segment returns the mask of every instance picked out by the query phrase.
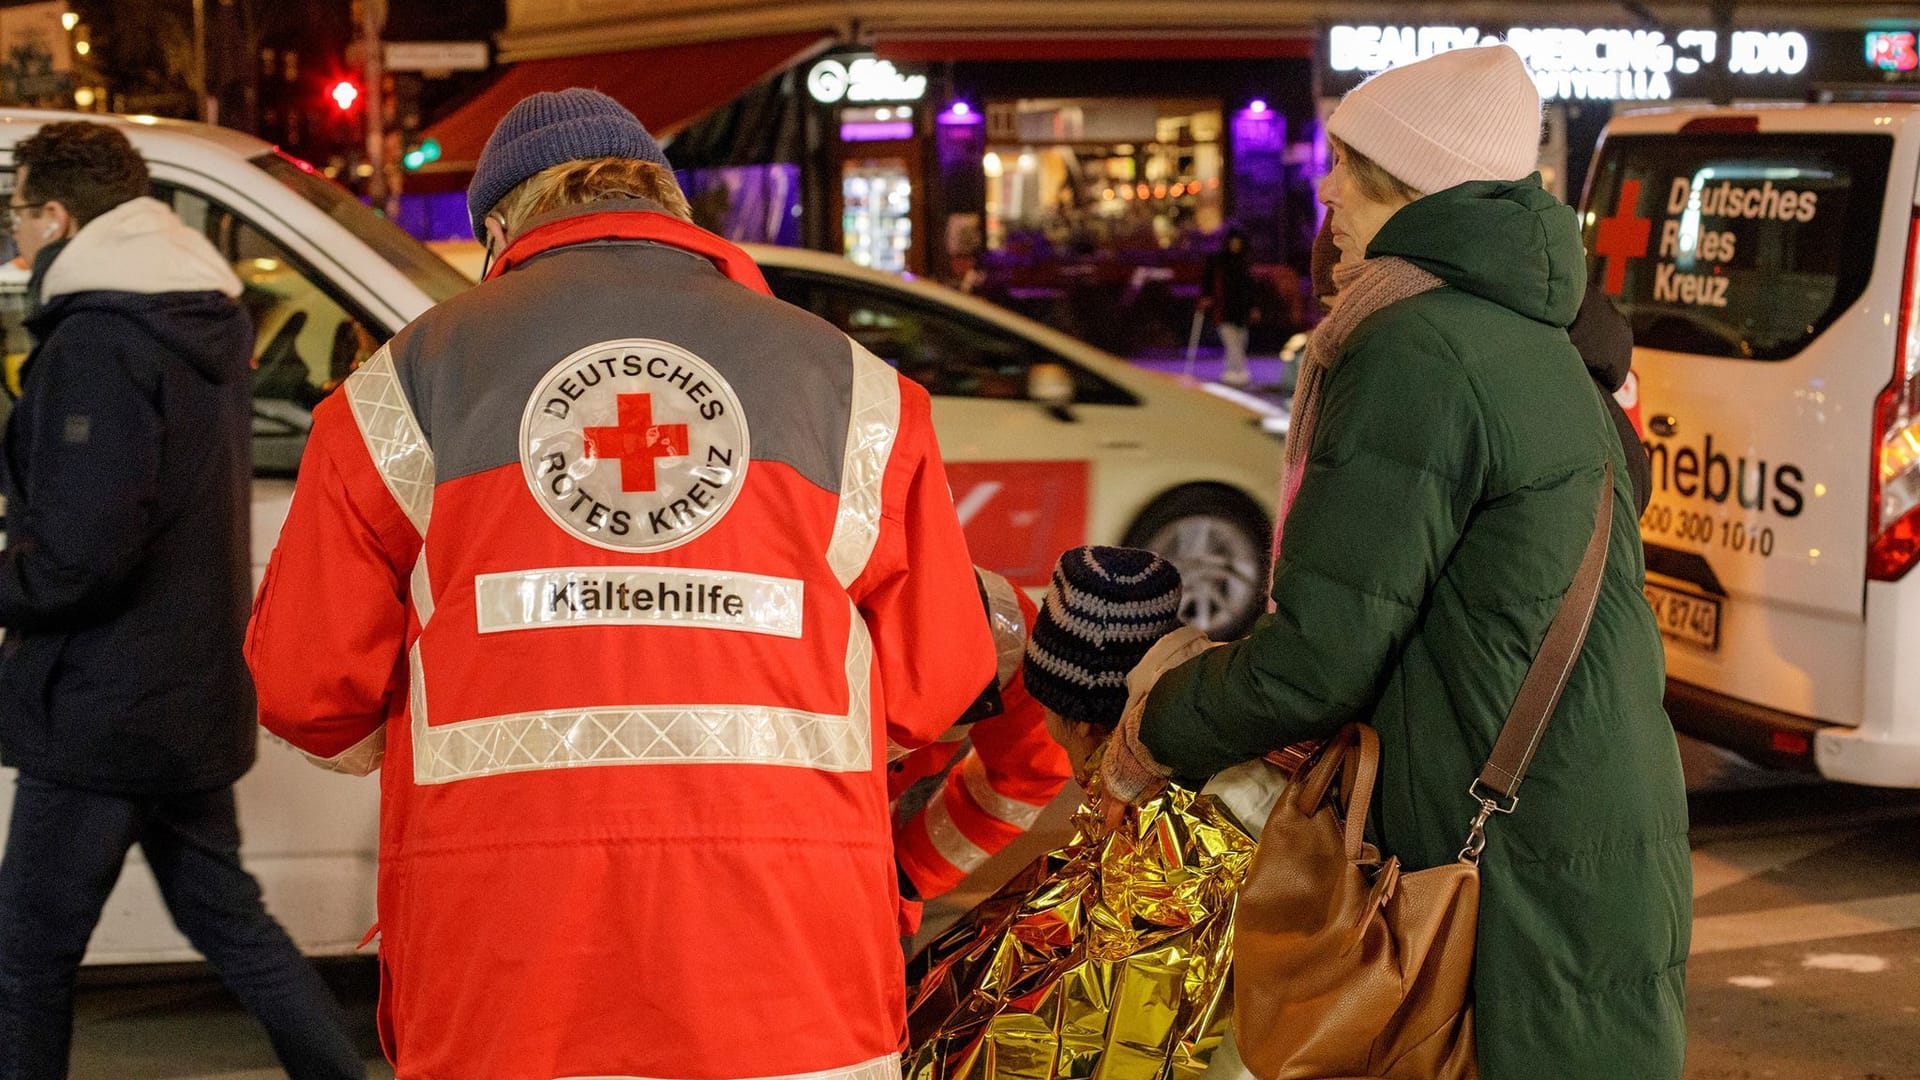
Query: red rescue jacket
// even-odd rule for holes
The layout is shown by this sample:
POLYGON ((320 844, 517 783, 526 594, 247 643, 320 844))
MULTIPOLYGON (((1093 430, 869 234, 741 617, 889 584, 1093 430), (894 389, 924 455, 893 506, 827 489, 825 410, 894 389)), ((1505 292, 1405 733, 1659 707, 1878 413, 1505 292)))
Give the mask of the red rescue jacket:
POLYGON ((401 1080, 554 1080, 557 1076, 883 1080, 897 1076, 904 1015, 884 747, 926 744, 982 690, 996 665, 922 392, 823 321, 773 299, 745 253, 646 204, 601 203, 531 229, 512 244, 489 280, 416 320, 319 407, 288 519, 258 598, 247 641, 265 726, 326 765, 364 773, 383 762, 379 885, 383 1039, 401 1080))
POLYGON ((1032 600, 997 574, 981 571, 1000 666, 997 673, 1004 711, 972 724, 951 729, 942 738, 895 763, 889 792, 897 800, 917 783, 944 775, 926 803, 895 827, 896 858, 919 898, 931 899, 947 892, 1028 830, 1072 775, 1067 755, 1046 730, 1044 709, 1026 692, 1019 661, 1038 610, 1032 600))

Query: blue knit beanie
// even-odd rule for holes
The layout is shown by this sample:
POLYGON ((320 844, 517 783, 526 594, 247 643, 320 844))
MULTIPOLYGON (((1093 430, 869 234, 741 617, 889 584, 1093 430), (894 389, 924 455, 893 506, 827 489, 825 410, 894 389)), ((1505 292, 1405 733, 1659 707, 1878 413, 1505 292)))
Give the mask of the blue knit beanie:
POLYGON ((630 110, 600 91, 580 88, 535 93, 517 103, 496 126, 480 156, 467 197, 474 238, 485 243, 484 216, 516 186, 547 168, 571 161, 604 157, 629 158, 671 168, 657 142, 630 110))
POLYGON ((1118 723, 1127 701, 1126 676, 1160 638, 1178 628, 1182 591, 1180 572, 1170 563, 1149 551, 1114 547, 1078 547, 1061 555, 1026 648, 1022 674, 1027 691, 1039 704, 1066 719, 1111 728, 1118 723))

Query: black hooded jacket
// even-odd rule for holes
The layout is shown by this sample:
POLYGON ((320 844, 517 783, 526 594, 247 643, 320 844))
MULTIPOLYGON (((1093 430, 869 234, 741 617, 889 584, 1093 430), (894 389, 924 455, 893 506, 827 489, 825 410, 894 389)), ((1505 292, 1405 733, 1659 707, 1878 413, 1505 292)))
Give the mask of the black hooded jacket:
POLYGON ((0 760, 38 778, 117 794, 150 795, 214 789, 239 779, 255 760, 254 692, 241 654, 250 596, 249 524, 252 331, 235 297, 240 285, 213 247, 154 199, 138 199, 92 221, 69 244, 42 253, 35 276, 42 302, 27 324, 36 341, 4 439, 6 546, 0 557, 0 760))
POLYGON ((1630 321, 1620 313, 1597 280, 1591 280, 1574 321, 1567 332, 1594 381, 1605 393, 1605 404, 1619 434, 1625 453, 1637 513, 1644 513, 1650 499, 1651 471, 1649 455, 1630 419, 1613 396, 1625 383, 1631 369, 1633 342, 1630 321))

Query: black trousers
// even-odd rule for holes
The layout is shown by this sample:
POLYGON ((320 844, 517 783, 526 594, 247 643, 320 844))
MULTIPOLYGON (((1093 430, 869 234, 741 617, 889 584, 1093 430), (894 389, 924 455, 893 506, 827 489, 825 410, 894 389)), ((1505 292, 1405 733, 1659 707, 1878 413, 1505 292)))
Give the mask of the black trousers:
POLYGON ((293 1080, 364 1080, 365 1067, 346 1033, 341 1011, 319 976, 263 907, 259 886, 239 862, 239 833, 232 789, 157 798, 132 798, 89 792, 23 776, 18 782, 4 859, 0 861, 0 1080, 63 1080, 68 1074, 75 976, 95 925, 131 846, 139 843, 176 925, 265 1029, 281 1062, 293 1080))

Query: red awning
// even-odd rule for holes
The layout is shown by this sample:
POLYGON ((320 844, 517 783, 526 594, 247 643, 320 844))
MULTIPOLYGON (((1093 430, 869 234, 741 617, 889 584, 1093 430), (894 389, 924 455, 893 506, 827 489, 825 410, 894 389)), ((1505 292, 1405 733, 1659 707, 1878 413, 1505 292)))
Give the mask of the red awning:
POLYGON ((832 39, 825 31, 793 34, 524 61, 511 65, 480 94, 424 131, 422 138, 437 140, 442 148, 440 161, 430 167, 433 172, 471 172, 488 137, 509 108, 531 93, 575 87, 597 88, 630 108, 655 136, 663 139, 683 129, 708 112, 728 102, 769 74, 790 67, 832 39))
POLYGON ((1017 37, 969 36, 933 37, 891 36, 881 33, 873 46, 878 56, 899 62, 929 63, 933 62, 1177 60, 1251 60, 1311 58, 1314 42, 1310 35, 1211 37, 1198 36, 1124 37, 1017 37))

